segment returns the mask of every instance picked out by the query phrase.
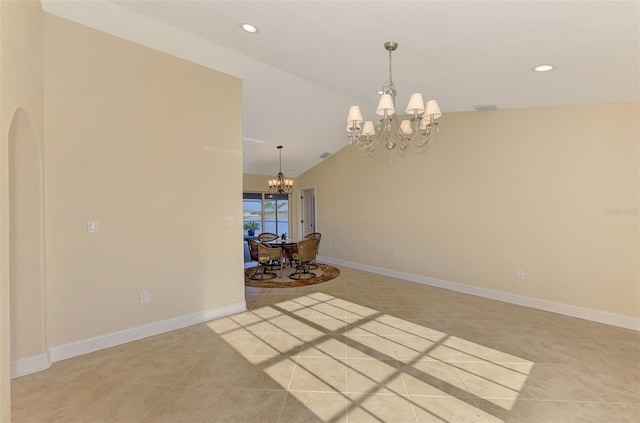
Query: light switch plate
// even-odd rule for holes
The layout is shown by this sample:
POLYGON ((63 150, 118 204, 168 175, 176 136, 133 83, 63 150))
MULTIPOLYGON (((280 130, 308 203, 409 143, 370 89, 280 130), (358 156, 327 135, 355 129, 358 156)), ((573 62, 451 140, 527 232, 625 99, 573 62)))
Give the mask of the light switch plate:
POLYGON ((225 225, 228 226, 232 226, 234 223, 234 216, 225 216, 225 225))

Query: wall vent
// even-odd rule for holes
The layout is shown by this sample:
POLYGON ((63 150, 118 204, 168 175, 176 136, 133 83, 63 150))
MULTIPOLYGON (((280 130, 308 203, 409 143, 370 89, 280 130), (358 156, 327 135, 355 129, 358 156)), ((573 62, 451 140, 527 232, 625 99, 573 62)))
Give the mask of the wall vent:
POLYGON ((491 111, 496 110, 498 109, 496 105, 472 105, 472 109, 473 108, 477 111, 491 111))
POLYGON ((320 159, 324 159, 330 156, 332 154, 328 152, 326 152, 319 156, 320 159))

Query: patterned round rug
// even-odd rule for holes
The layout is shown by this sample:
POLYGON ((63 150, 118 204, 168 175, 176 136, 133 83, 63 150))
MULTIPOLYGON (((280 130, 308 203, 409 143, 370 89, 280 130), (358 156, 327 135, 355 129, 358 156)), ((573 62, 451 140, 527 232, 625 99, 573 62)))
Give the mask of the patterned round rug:
POLYGON ((263 281, 259 280, 252 280, 247 276, 255 271, 255 268, 251 268, 245 269, 245 285, 250 287, 273 288, 282 288, 299 287, 316 284, 328 281, 335 278, 340 275, 340 270, 337 268, 328 264, 318 263, 318 268, 310 271, 316 274, 315 278, 304 280, 298 280, 290 279, 289 275, 293 273, 294 269, 287 267, 283 270, 283 277, 280 279, 280 270, 278 269, 273 272, 279 275, 272 279, 263 281))

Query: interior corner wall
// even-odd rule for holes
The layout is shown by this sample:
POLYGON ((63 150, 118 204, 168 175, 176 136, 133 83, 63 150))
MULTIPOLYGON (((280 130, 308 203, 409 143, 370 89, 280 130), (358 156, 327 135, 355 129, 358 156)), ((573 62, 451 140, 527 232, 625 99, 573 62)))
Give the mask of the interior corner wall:
POLYGON ((446 113, 440 120, 440 132, 424 155, 408 154, 403 159, 393 152, 393 163, 389 165, 389 154, 382 147, 374 159, 360 156, 348 146, 297 178, 299 186, 317 186, 318 225, 323 228, 323 256, 371 266, 632 317, 640 318, 639 249, 639 103, 618 103, 480 112, 446 113), (518 279, 517 270, 525 270, 525 279, 518 279))
MULTIPOLYGON (((0 105, 0 280, 0 422, 10 422, 10 364, 11 356, 10 311, 13 306, 10 302, 10 238, 9 169, 12 165, 9 161, 9 133, 12 127, 16 128, 14 120, 16 114, 30 122, 31 140, 38 143, 37 149, 42 148, 44 103, 43 94, 43 56, 42 25, 43 13, 40 2, 0 1, 0 8, 0 105)), ((45 292, 39 291, 36 299, 28 299, 34 307, 34 314, 44 314, 42 300, 45 292)), ((41 339, 36 339, 41 344, 45 344, 41 339)))
POLYGON ((241 80, 45 13, 44 24, 46 133, 45 176, 49 339, 53 347, 244 301, 243 252, 241 244, 242 198, 241 80), (139 304, 139 292, 149 291, 150 303, 139 304), (98 232, 88 233, 88 220, 98 220, 98 232), (224 218, 232 216, 234 223, 226 226, 224 218))

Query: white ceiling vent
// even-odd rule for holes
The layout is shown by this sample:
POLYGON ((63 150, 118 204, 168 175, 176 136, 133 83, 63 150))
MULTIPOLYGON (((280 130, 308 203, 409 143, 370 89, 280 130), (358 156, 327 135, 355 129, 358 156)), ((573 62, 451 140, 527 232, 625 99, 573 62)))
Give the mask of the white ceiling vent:
POLYGON ((476 110, 477 111, 489 111, 496 110, 498 109, 496 105, 472 105, 472 108, 476 110))

